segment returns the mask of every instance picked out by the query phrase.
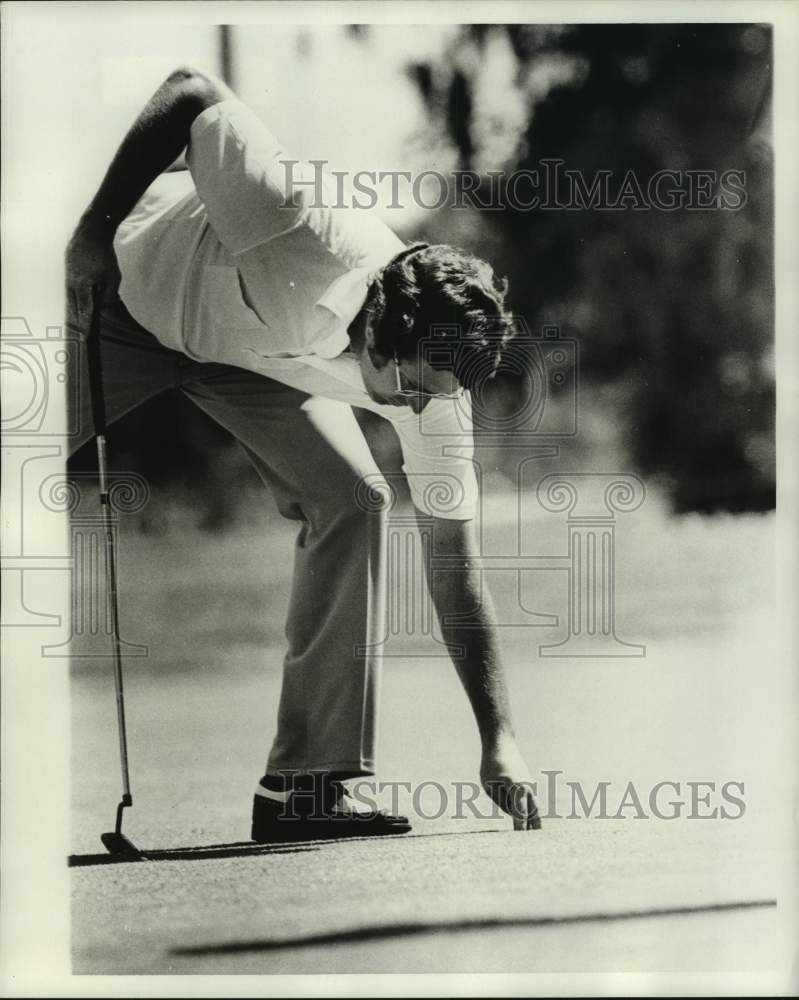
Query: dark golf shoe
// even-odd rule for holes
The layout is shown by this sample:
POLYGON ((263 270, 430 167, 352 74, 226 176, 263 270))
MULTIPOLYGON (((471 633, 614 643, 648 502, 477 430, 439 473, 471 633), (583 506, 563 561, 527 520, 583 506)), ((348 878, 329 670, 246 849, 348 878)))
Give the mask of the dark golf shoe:
POLYGON ((261 779, 254 795, 251 838, 259 843, 286 843, 312 840, 396 835, 410 832, 411 826, 406 817, 393 815, 383 810, 369 809, 351 797, 341 782, 328 779, 318 780, 305 776, 298 776, 288 790, 280 790, 280 780, 261 779))

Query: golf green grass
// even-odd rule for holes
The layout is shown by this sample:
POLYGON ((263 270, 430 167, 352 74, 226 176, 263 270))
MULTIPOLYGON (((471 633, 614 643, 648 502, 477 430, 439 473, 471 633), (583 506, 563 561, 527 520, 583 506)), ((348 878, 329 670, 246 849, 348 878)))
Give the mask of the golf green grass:
MULTIPOLYGON (((782 839, 781 799, 789 780, 770 764, 778 758, 780 735, 772 723, 778 686, 774 635, 774 520, 771 516, 669 518, 654 501, 618 521, 616 589, 618 638, 648 647, 645 658, 550 659, 537 653, 565 634, 566 574, 556 571, 488 574, 501 619, 518 739, 534 777, 546 788, 545 772, 562 772, 541 833, 513 834, 509 819, 455 814, 456 783, 477 781, 480 745, 453 668, 430 637, 394 636, 388 644, 383 683, 380 780, 412 784, 435 781, 448 792, 441 811, 441 793, 430 783, 422 794, 400 791, 399 804, 414 822, 414 834, 381 842, 340 842, 297 852, 219 848, 248 840, 251 796, 274 731, 293 529, 268 513, 260 523, 215 536, 175 526, 162 535, 124 534, 120 540, 120 599, 123 637, 148 647, 148 657, 125 662, 134 808, 127 811, 124 831, 144 850, 186 849, 178 857, 134 864, 92 864, 120 796, 111 663, 81 660, 72 666, 73 954, 75 972, 742 971, 768 967, 770 949, 779 947, 774 902, 787 846, 782 839), (658 781, 680 782, 683 815, 669 820, 622 809, 618 818, 571 816, 575 781, 588 797, 605 781, 614 814, 630 781, 644 801, 658 781), (743 782, 744 814, 734 819, 692 817, 689 782, 743 782), (559 615, 560 625, 525 627, 525 614, 559 615)), ((491 499, 485 517, 485 552, 496 555, 519 551, 514 504, 510 498, 491 499)), ((567 543, 564 515, 541 515, 524 519, 521 549, 526 554, 562 553, 567 543)))

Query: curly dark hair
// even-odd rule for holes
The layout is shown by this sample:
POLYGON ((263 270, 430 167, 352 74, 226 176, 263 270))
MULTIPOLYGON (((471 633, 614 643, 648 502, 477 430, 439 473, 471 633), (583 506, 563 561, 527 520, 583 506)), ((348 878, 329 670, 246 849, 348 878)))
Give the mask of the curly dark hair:
POLYGON ((488 263, 457 247, 422 243, 409 246, 397 255, 375 275, 369 287, 366 308, 378 317, 373 329, 372 353, 388 360, 395 355, 402 360, 426 361, 433 369, 452 371, 464 389, 473 389, 494 376, 500 364, 503 350, 514 334, 513 319, 505 309, 506 279, 499 280, 488 263))

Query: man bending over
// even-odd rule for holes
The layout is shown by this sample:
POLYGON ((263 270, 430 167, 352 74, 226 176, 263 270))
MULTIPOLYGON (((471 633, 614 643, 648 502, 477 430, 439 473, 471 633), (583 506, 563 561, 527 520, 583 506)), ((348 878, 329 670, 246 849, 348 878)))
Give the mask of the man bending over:
MULTIPOLYGON (((405 832, 408 820, 380 811, 359 811, 343 782, 374 774, 378 685, 384 609, 384 484, 351 407, 369 408, 391 422, 399 435, 411 499, 433 536, 425 569, 442 632, 475 716, 482 745, 480 777, 484 787, 520 830, 540 826, 527 770, 515 743, 494 614, 480 579, 473 523, 479 499, 470 426, 470 390, 495 371, 512 328, 504 307, 505 290, 487 263, 450 246, 405 246, 381 220, 364 210, 336 208, 335 193, 319 202, 313 168, 292 160, 262 123, 223 83, 197 70, 182 67, 162 84, 129 131, 70 241, 67 253, 68 326, 85 340, 95 288, 103 291, 100 333, 105 401, 109 422, 167 389, 178 389, 239 440, 285 516, 299 522, 277 733, 254 800, 252 837, 260 841, 405 832), (184 151, 188 170, 168 170, 184 151)), ((92 435, 86 357, 77 397, 81 412, 72 451, 92 435)))

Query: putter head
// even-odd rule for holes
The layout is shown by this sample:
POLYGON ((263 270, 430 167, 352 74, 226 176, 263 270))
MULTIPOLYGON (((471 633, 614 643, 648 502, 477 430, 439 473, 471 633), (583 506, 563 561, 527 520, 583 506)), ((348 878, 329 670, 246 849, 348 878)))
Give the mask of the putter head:
POLYGON ((141 851, 133 845, 129 839, 120 832, 110 832, 101 834, 101 842, 109 852, 114 855, 126 855, 130 856, 141 857, 141 851))

